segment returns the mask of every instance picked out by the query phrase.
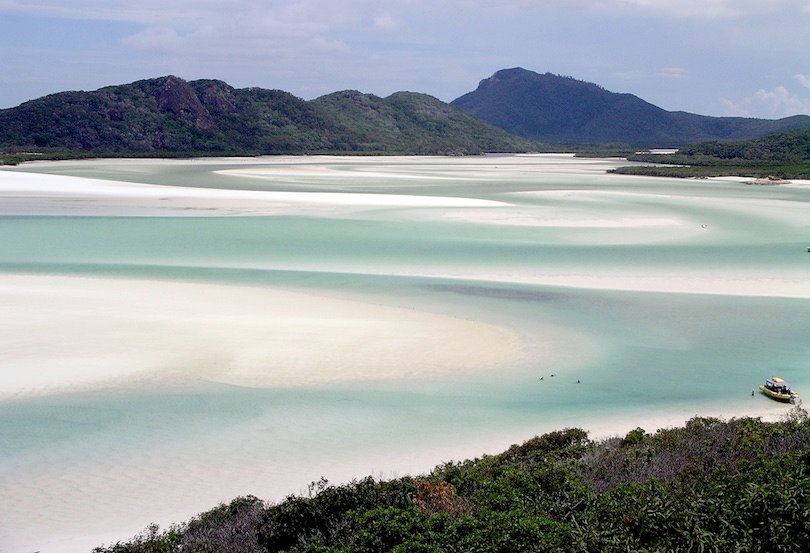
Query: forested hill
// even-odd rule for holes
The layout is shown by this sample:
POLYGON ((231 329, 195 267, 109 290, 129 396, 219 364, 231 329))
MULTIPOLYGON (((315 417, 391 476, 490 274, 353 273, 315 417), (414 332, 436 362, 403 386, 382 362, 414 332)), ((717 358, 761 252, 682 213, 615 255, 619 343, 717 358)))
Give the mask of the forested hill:
POLYGON ((186 81, 173 75, 85 92, 61 92, 0 111, 0 153, 31 152, 84 152, 105 155, 223 154, 334 153, 473 154, 485 152, 523 152, 565 148, 580 145, 620 145, 637 147, 678 146, 704 141, 750 139, 785 130, 810 127, 810 116, 803 115, 777 120, 708 117, 682 112, 668 112, 632 95, 612 93, 592 83, 518 68, 499 71, 481 82, 478 89, 448 104, 428 95, 401 91, 384 98, 355 91, 335 92, 308 102, 285 91, 256 88, 237 89, 219 80, 186 81))
POLYGON ((322 114, 329 128, 334 132, 336 150, 350 150, 392 152, 435 153, 516 152, 535 150, 540 146, 531 141, 506 133, 471 116, 462 110, 455 108, 428 95, 414 92, 397 92, 385 98, 352 90, 333 93, 313 100, 309 103, 322 114))
POLYGON ((169 76, 84 92, 64 92, 43 97, 0 112, 0 151, 65 150, 107 153, 165 153, 169 152, 255 154, 349 152, 468 154, 487 152, 521 152, 537 148, 532 142, 491 126, 430 96, 403 92, 384 98, 353 92, 336 93, 311 101, 305 101, 287 92, 257 88, 237 89, 219 80, 185 81, 177 77, 169 76))
POLYGON ((810 115, 801 115, 775 120, 734 117, 712 117, 683 112, 670 112, 647 102, 633 95, 611 92, 595 84, 547 73, 540 74, 521 68, 500 70, 489 78, 482 80, 476 90, 462 96, 450 103, 477 117, 509 132, 535 140, 558 144, 593 144, 620 143, 641 147, 672 147, 712 140, 744 140, 791 129, 810 126, 810 115))

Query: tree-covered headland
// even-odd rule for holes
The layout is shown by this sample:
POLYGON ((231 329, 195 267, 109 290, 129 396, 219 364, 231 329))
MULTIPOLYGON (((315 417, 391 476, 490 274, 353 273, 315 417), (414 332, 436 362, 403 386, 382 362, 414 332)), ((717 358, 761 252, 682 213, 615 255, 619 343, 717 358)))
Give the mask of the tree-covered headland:
POLYGON ((810 179, 810 127, 774 134, 752 140, 733 142, 705 142, 682 148, 673 154, 634 154, 626 157, 630 161, 656 164, 650 165, 620 167, 612 172, 623 174, 677 177, 696 177, 741 176, 771 180, 788 179, 810 179))

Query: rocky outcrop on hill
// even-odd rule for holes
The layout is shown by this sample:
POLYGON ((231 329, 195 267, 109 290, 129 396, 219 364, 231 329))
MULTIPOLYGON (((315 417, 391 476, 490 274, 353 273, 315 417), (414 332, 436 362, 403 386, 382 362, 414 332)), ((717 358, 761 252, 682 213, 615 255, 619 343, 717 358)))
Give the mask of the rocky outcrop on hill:
POLYGON ((284 91, 257 88, 237 89, 219 80, 200 80, 188 82, 174 75, 86 92, 65 92, 44 97, 0 112, 0 151, 61 150, 109 153, 263 154, 345 152, 471 154, 486 152, 527 151, 536 147, 531 141, 510 135, 432 97, 410 93, 398 93, 386 98, 354 92, 341 92, 308 102, 284 91))

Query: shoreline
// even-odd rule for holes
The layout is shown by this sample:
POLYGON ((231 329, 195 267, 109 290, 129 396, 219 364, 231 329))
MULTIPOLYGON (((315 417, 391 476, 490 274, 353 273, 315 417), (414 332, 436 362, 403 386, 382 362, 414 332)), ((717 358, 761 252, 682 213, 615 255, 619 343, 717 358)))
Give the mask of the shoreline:
MULTIPOLYGON (((573 319, 544 317, 544 305, 531 300, 555 300, 540 287, 535 296, 427 296, 416 285, 398 300, 343 283, 328 291, 333 280, 317 278, 292 288, 130 277, 37 275, 20 272, 0 273, 0 297, 5 317, 0 323, 0 402, 13 425, 6 457, 0 460, 0 491, 7 503, 1 510, 0 549, 71 552, 131 537, 152 521, 168 527, 245 493, 276 502, 324 476, 336 484, 364 477, 422 474, 445 462, 501 453, 513 444, 569 425, 585 429, 592 440, 622 435, 639 426, 650 432, 683 424, 694 416, 779 418, 791 409, 746 390, 751 375, 725 387, 733 396, 713 405, 663 390, 660 405, 643 397, 644 407, 584 400, 565 411, 552 401, 542 406, 532 388, 498 396, 499 379, 535 370, 563 374, 603 345, 573 319), (280 394, 248 393, 193 395, 210 384, 241 389, 280 389, 280 394), (456 402, 467 390, 438 391, 457 382, 470 384, 471 396, 456 402), (390 391, 402 386, 404 394, 373 397, 377 390, 390 391), (301 398, 300 389, 330 392, 301 398), (92 392, 92 402, 73 392, 92 392)), ((548 243, 602 245, 679 241, 688 247, 707 237, 718 241, 745 216, 757 216, 763 226, 779 221, 790 233, 805 226, 805 202, 749 199, 736 191, 716 202, 732 222, 702 229, 704 213, 655 209, 676 199, 687 209, 719 207, 662 190, 658 196, 618 179, 616 192, 598 189, 606 162, 548 156, 543 165, 532 155, 469 159, 431 158, 441 163, 422 169, 458 179, 457 185, 422 190, 417 158, 374 166, 382 158, 368 158, 342 175, 332 167, 313 187, 334 184, 336 192, 284 192, 156 185, 0 170, 0 215, 219 217, 257 215, 292 215, 398 221, 416 225, 425 220, 490 226, 481 239, 496 238, 502 224, 515 236, 528 227, 549 227, 548 243), (496 180, 500 173, 518 189, 535 183, 550 190, 501 193, 496 180), (357 176, 366 190, 357 193, 344 180, 357 176), (576 190, 578 176, 586 178, 583 190, 576 190), (386 192, 386 178, 398 180, 386 192)), ((450 279, 475 289, 478 281, 628 292, 650 308, 669 303, 643 293, 702 294, 789 299, 767 313, 790 313, 804 327, 796 301, 810 298, 810 282, 797 264, 767 265, 754 255, 750 265, 730 262, 723 271, 700 263, 656 265, 655 261, 624 265, 621 258, 596 265, 580 256, 570 261, 482 263, 476 258, 377 257, 320 259, 303 257, 265 263, 271 268, 450 279)), ((641 332, 628 347, 657 348, 674 357, 690 347, 691 328, 682 336, 641 332)), ((118 173, 149 171, 151 159, 126 164, 118 173)), ((633 312, 620 311, 604 325, 629 321, 641 327, 633 312)), ((223 159, 164 161, 216 167, 223 159)), ((58 246, 41 250, 33 239, 24 243, 43 259, 58 246)), ((317 179, 318 171, 304 166, 292 176, 317 179)), ((716 303, 769 305, 773 302, 731 300, 716 303)), ((256 259, 245 255, 232 265, 247 266, 256 259)), ((763 340, 761 350, 783 342, 763 340)), ((751 322, 752 308, 738 312, 751 322)), ((122 159, 100 161, 115 168, 122 159)))
POLYGON ((614 437, 622 438, 631 430, 641 426, 650 434, 661 428, 681 427, 694 416, 718 417, 726 420, 751 416, 768 421, 779 420, 791 407, 775 404, 758 413, 746 410, 723 416, 717 412, 661 414, 641 420, 624 418, 588 426, 575 424, 536 432, 521 432, 517 429, 509 434, 521 433, 518 439, 487 437, 440 445, 433 443, 418 450, 397 451, 394 457, 383 451, 366 452, 358 458, 333 459, 302 463, 292 467, 277 465, 272 458, 257 458, 240 469, 238 475, 222 466, 213 472, 220 477, 212 481, 205 463, 172 468, 176 472, 167 472, 159 457, 136 458, 111 465, 106 464, 93 469, 96 479, 84 487, 79 497, 73 492, 73 481, 84 479, 83 468, 77 465, 49 478, 40 478, 19 495, 9 494, 7 501, 15 509, 5 521, 23 528, 32 521, 15 513, 26 512, 26 504, 39 505, 46 500, 61 504, 57 511, 59 523, 43 535, 1 545, 18 548, 33 548, 51 553, 67 553, 128 540, 152 523, 158 523, 163 530, 174 524, 182 524, 222 503, 227 503, 239 496, 252 495, 270 503, 280 502, 290 495, 307 496, 306 484, 325 477, 334 486, 371 476, 378 480, 389 480, 405 476, 420 476, 443 464, 500 454, 510 447, 551 431, 579 426, 587 431, 590 440, 599 441, 614 437), (192 493, 176 488, 177 480, 204 479, 208 484, 192 493), (106 493, 111 485, 130 502, 130 510, 124 509, 106 493), (154 504, 153 498, 158 494, 163 498, 159 507, 154 504), (57 497, 73 497, 72 501, 60 503, 57 497), (41 490, 47 490, 47 496, 37 497, 41 490), (88 525, 84 522, 89 516, 94 522, 88 525))
MULTIPOLYGON (((400 452, 393 463, 389 455, 379 451, 363 456, 362 460, 333 460, 298 466, 290 472, 274 473, 276 483, 267 488, 265 463, 240 469, 238 492, 220 490, 220 484, 211 482, 205 491, 194 495, 183 493, 164 495, 163 506, 137 510, 141 523, 135 522, 134 513, 120 512, 112 504, 105 507, 104 500, 95 508, 104 510, 94 514, 106 520, 105 524, 94 527, 91 533, 68 526, 55 533, 50 539, 36 541, 36 547, 51 553, 66 553, 128 540, 152 523, 158 523, 163 530, 174 524, 182 524, 220 504, 227 504, 238 496, 253 495, 269 503, 277 503, 292 495, 307 496, 306 484, 325 477, 331 485, 342 485, 370 476, 378 480, 389 480, 407 476, 419 477, 448 462, 458 462, 504 453, 512 444, 520 444, 534 437, 556 430, 579 427, 587 431, 590 441, 602 441, 613 437, 622 438, 630 431, 639 427, 652 434, 659 429, 681 427, 694 416, 721 418, 725 420, 748 417, 761 418, 767 422, 778 421, 789 411, 790 407, 777 405, 761 412, 749 411, 725 415, 715 412, 695 413, 687 416, 662 414, 644 420, 624 419, 590 426, 574 425, 525 434, 516 440, 488 438, 441 446, 433 445, 416 451, 400 452), (278 477, 289 484, 278 485, 278 477)), ((100 476, 105 486, 118 480, 118 491, 131 497, 136 492, 129 480, 143 471, 158 470, 160 466, 140 468, 132 466, 105 469, 100 476)), ((162 474, 145 489, 139 485, 137 494, 143 494, 142 501, 149 502, 149 495, 161 487, 172 489, 172 474, 162 474)), ((38 485, 51 487, 58 492, 64 485, 64 478, 52 482, 40 481, 38 485)), ((94 497, 92 487, 87 493, 87 500, 97 504, 104 495, 100 486, 94 497)), ((69 522, 73 516, 79 516, 76 522, 84 519, 81 514, 63 517, 69 522)), ((233 479, 234 474, 222 472, 222 478, 233 479)), ((30 539, 24 545, 32 545, 30 539)))

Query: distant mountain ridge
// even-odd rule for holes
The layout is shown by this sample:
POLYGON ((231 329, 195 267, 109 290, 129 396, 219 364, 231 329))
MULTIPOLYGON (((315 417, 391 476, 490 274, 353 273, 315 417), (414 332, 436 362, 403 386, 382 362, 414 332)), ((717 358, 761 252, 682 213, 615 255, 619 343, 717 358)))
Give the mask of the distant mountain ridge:
POLYGON ((489 125, 428 95, 402 92, 383 98, 351 91, 336 93, 308 102, 284 91, 255 88, 237 89, 219 80, 199 80, 188 82, 173 75, 85 92, 62 92, 26 102, 14 108, 0 110, 0 150, 39 149, 59 149, 114 153, 122 152, 147 153, 173 152, 255 154, 349 152, 471 154, 488 151, 499 152, 527 151, 536 148, 536 144, 489 125))
POLYGON ((65 151, 116 155, 210 154, 345 153, 464 154, 539 151, 570 146, 610 144, 637 147, 678 146, 713 140, 743 140, 810 125, 810 116, 802 115, 776 120, 702 116, 683 112, 668 112, 633 95, 610 92, 597 85, 570 78, 515 68, 502 70, 481 81, 477 89, 447 104, 429 95, 413 92, 398 92, 384 98, 351 90, 336 92, 307 102, 285 91, 256 88, 237 89, 222 81, 207 79, 186 81, 173 75, 102 88, 95 91, 61 92, 26 102, 16 107, 0 110, 0 152, 65 151))
POLYGON ((710 117, 680 111, 669 112, 631 94, 611 92, 595 84, 549 73, 540 74, 519 67, 497 71, 493 76, 481 81, 477 89, 452 101, 451 105, 458 107, 483 120, 509 132, 537 141, 556 144, 592 144, 621 143, 633 146, 654 147, 678 146, 710 140, 743 140, 792 129, 810 126, 810 116, 801 115, 775 120, 734 117, 710 117))

